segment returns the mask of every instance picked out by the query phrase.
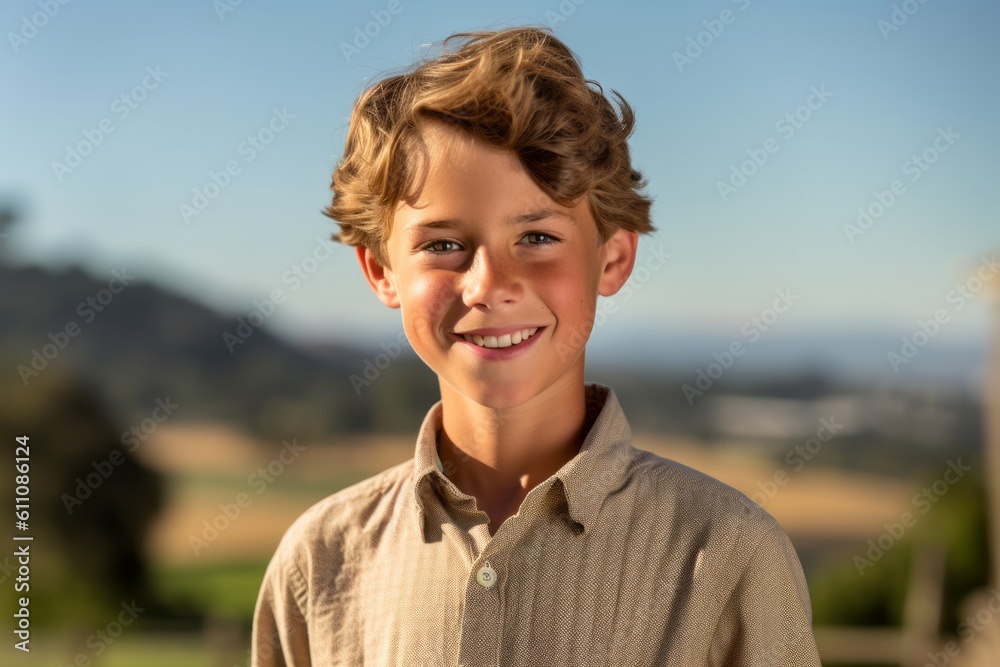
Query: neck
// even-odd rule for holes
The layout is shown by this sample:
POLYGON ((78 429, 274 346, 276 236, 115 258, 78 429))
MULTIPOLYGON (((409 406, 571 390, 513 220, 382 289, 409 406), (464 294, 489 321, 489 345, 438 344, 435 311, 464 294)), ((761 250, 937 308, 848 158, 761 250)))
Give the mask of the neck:
POLYGON ((496 409, 478 404, 445 383, 441 382, 442 404, 442 424, 438 450, 448 476, 462 492, 477 498, 479 508, 492 516, 508 516, 516 512, 528 492, 557 471, 577 454, 588 430, 582 369, 578 373, 568 372, 556 383, 529 401, 514 408, 496 409))

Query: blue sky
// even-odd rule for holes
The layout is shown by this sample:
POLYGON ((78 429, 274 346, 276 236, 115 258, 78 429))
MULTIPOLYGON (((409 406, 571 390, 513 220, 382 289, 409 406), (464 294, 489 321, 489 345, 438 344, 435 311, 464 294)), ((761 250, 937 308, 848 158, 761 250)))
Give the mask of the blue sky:
POLYGON ((244 0, 223 13, 209 0, 163 3, 69 2, 33 32, 28 24, 45 3, 14 0, 0 10, 4 36, 0 67, 6 91, 0 106, 0 197, 23 203, 26 216, 5 244, 23 262, 83 264, 97 277, 123 265, 236 315, 278 287, 287 297, 268 324, 296 339, 390 340, 401 330, 399 312, 382 307, 363 281, 351 249, 337 245, 294 290, 282 277, 328 238, 336 226, 318 212, 329 202, 329 178, 343 147, 352 102, 372 78, 401 67, 451 32, 546 23, 580 56, 587 76, 624 95, 638 115, 632 147, 635 164, 648 177, 658 232, 641 241, 639 266, 659 247, 671 255, 666 267, 653 271, 599 333, 608 345, 632 332, 678 332, 737 337, 742 325, 773 303, 775 290, 788 289, 801 297, 775 327, 784 335, 870 331, 906 335, 942 307, 952 315, 940 340, 981 341, 990 324, 988 298, 979 293, 959 312, 948 293, 1000 245, 996 190, 1000 48, 994 34, 1000 7, 988 1, 810 2, 751 0, 652 4, 599 1, 472 3, 401 0, 394 15, 384 2, 333 3, 244 0), (179 209, 232 160, 240 169, 202 211, 186 223, 179 209), (896 181, 905 189, 852 244, 844 228, 896 181), (390 19, 360 52, 345 58, 342 46, 374 19, 372 12, 390 19), (718 188, 752 153, 768 159, 724 198, 718 188), (69 172, 52 167, 67 160, 67 147, 87 141, 85 132, 102 140, 69 172), (273 122, 273 141, 256 151, 243 142, 273 122), (910 160, 925 151, 937 160, 923 171, 910 160), (797 127, 779 120, 798 113, 797 127))

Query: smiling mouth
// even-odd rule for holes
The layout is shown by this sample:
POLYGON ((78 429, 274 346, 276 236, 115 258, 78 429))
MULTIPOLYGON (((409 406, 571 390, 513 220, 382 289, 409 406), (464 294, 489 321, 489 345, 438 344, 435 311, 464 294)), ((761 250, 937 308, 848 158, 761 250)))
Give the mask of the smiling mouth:
POLYGON ((494 348, 505 348, 515 346, 521 343, 536 334, 539 328, 534 328, 526 329, 499 336, 481 336, 477 334, 456 334, 461 336, 467 341, 475 344, 481 347, 494 348))

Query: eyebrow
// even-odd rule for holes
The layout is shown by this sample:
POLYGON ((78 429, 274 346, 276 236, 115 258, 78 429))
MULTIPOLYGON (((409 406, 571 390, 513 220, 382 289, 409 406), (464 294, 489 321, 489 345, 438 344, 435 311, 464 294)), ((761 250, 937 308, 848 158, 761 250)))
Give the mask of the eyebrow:
MULTIPOLYGON (((515 225, 529 224, 545 218, 554 217, 561 217, 566 219, 572 221, 572 217, 563 212, 552 209, 541 209, 507 219, 509 223, 515 225)), ((457 218, 445 218, 424 221, 411 225, 408 230, 410 235, 414 235, 426 229, 451 229, 461 226, 461 220, 457 218)))

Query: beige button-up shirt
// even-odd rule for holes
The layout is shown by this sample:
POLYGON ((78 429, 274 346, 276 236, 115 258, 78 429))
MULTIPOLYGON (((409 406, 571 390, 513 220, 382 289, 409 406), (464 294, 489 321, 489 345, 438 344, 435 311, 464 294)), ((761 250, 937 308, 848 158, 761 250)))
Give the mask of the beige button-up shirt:
POLYGON ((436 444, 441 422, 441 402, 431 407, 419 430, 414 458, 332 495, 310 508, 286 531, 266 571, 253 618, 252 665, 259 667, 283 665, 324 667, 329 665, 484 666, 820 666, 812 631, 810 600, 797 555, 781 527, 769 514, 733 488, 685 466, 630 446, 631 430, 613 390, 601 384, 586 383, 588 410, 597 417, 577 455, 527 494, 519 510, 489 536, 487 515, 443 474, 436 444))

